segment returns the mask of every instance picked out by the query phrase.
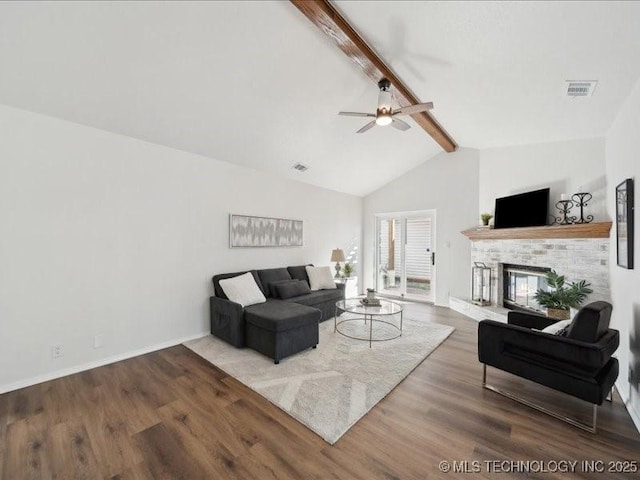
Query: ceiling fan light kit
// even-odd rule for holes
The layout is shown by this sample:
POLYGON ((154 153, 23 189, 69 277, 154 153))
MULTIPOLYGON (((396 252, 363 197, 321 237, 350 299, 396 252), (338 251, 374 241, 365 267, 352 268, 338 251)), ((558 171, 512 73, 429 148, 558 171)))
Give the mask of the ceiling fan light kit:
POLYGON ((392 102, 391 84, 388 79, 382 78, 378 83, 379 90, 378 101, 378 106, 375 114, 371 113, 357 112, 339 112, 340 115, 348 116, 367 117, 373 117, 375 118, 356 132, 363 133, 375 126, 385 126, 390 125, 398 130, 405 131, 411 128, 409 124, 395 117, 406 115, 411 115, 429 110, 433 108, 433 102, 421 103, 399 108, 393 111, 392 102))
POLYGON ((380 126, 385 126, 391 124, 393 120, 389 112, 390 111, 382 110, 378 109, 376 116, 376 118, 375 123, 380 126))

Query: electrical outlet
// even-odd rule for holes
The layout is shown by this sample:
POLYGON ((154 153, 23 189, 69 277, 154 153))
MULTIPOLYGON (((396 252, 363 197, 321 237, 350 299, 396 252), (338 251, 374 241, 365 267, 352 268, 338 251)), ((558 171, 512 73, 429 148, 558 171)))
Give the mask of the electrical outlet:
POLYGON ((56 359, 62 357, 63 355, 63 346, 61 345, 56 345, 52 346, 52 358, 56 359))
POLYGON ((104 345, 104 336, 102 335, 95 335, 94 338, 94 345, 93 345, 95 349, 100 348, 102 348, 104 345))

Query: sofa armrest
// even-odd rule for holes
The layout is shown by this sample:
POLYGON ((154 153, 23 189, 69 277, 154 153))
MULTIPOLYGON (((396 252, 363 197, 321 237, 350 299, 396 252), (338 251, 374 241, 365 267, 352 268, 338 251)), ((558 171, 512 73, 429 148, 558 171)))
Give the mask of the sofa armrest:
POLYGON ((541 330, 558 321, 553 319, 539 315, 525 312, 515 311, 510 311, 508 314, 508 324, 532 329, 530 328, 541 330))
POLYGON ((345 299, 346 293, 346 282, 344 283, 340 282, 336 282, 336 288, 342 292, 342 299, 345 299))
POLYGON ((495 355, 506 355, 515 356, 552 367, 560 368, 571 365, 577 370, 588 371, 596 371, 606 364, 619 345, 619 335, 618 331, 611 329, 595 343, 589 343, 532 330, 526 327, 506 324, 489 320, 484 320, 479 323, 478 334, 478 352, 481 363, 491 363, 490 358, 495 355))
POLYGON ((212 296, 210 299, 210 317, 211 333, 217 337, 222 339, 237 347, 244 347, 245 343, 245 331, 244 308, 239 304, 223 298, 212 296))

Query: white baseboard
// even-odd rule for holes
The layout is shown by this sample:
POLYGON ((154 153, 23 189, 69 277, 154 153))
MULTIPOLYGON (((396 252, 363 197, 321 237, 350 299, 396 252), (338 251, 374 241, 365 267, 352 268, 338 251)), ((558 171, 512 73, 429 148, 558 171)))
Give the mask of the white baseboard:
POLYGON ((621 389, 617 382, 615 386, 637 430, 640 432, 640 412, 638 412, 630 402, 630 399, 627 393, 626 389, 621 389))
POLYGON ((120 354, 68 368, 62 369, 4 385, 0 385, 0 394, 23 388, 66 376, 99 367, 156 351, 178 345, 188 341, 204 337, 210 334, 210 332, 205 332, 173 340, 172 340, 134 350, 120 354))

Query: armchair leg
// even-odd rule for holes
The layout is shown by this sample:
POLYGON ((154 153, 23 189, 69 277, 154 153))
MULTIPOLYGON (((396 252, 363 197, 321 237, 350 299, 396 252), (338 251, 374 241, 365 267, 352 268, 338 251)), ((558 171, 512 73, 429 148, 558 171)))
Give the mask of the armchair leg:
POLYGON ((613 402, 613 387, 612 387, 608 394, 606 398, 607 401, 612 402, 613 402))
POLYGON ((594 434, 597 432, 597 411, 598 405, 592 403, 592 424, 590 425, 579 421, 548 409, 542 406, 504 390, 486 383, 486 364, 483 364, 483 380, 482 384, 483 388, 492 391, 508 398, 529 407, 560 420, 571 425, 594 434))

